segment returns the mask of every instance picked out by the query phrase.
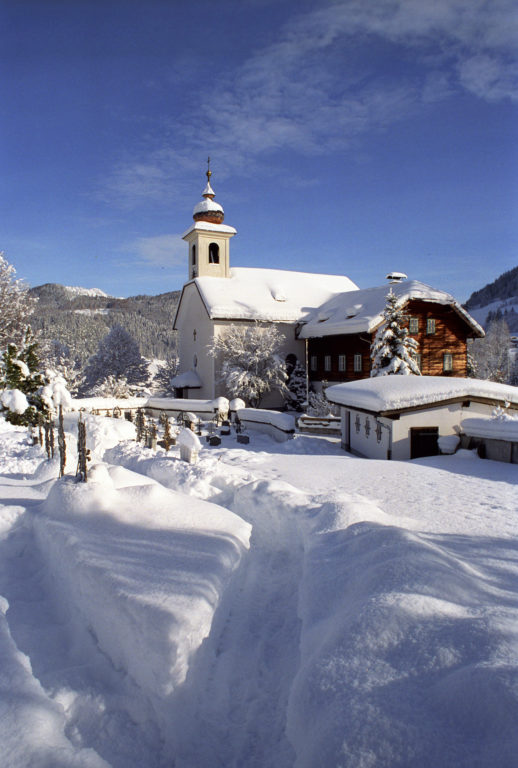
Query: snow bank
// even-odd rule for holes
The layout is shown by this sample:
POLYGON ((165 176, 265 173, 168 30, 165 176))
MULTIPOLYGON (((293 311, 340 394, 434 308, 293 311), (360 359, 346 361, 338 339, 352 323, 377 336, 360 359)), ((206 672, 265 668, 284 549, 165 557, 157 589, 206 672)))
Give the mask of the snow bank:
POLYGON ((168 706, 173 695, 185 680, 194 656, 209 633, 215 612, 248 545, 250 526, 235 515, 216 505, 192 499, 148 481, 139 485, 127 482, 130 472, 102 465, 92 468, 88 484, 78 484, 66 478, 55 483, 48 497, 34 517, 34 527, 40 549, 51 573, 58 600, 94 634, 101 650, 136 682, 151 703, 165 732, 168 706))
POLYGON ((75 748, 65 736, 65 715, 61 706, 49 698, 33 674, 28 657, 19 650, 12 638, 6 618, 8 602, 0 596, 0 739, 2 754, 2 764, 11 768, 48 768, 59 764, 68 768, 109 768, 108 764, 91 749, 75 748))
MULTIPOLYGON (((86 428, 86 438, 87 448, 91 451, 92 457, 102 458, 105 451, 113 447, 123 440, 134 440, 136 436, 136 428, 134 424, 124 419, 107 418, 82 412, 81 416, 86 428)), ((64 413, 64 427, 65 431, 77 436, 77 424, 79 417, 79 412, 64 413)))
POLYGON ((439 766, 513 766, 518 748, 517 674, 513 659, 518 643, 514 586, 503 572, 500 579, 494 569, 495 558, 515 558, 513 540, 422 534, 387 524, 385 513, 367 500, 353 502, 345 496, 323 506, 307 535, 305 568, 300 591, 299 611, 303 622, 300 668, 291 691, 287 731, 297 753, 296 768, 339 765, 384 768, 415 765, 428 768, 439 766), (495 604, 494 589, 499 590, 499 605, 495 604))

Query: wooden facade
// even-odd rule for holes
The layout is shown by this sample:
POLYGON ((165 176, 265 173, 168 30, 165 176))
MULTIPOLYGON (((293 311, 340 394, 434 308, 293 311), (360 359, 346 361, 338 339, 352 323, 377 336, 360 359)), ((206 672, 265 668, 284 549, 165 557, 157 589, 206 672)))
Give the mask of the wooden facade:
MULTIPOLYGON (((405 312, 411 337, 417 341, 421 371, 423 375, 467 377, 467 339, 474 335, 473 329, 451 306, 418 300, 409 300, 405 306, 405 312)), ((308 367, 310 380, 334 383, 369 378, 371 368, 370 351, 374 335, 366 332, 312 338, 308 339, 308 367)))

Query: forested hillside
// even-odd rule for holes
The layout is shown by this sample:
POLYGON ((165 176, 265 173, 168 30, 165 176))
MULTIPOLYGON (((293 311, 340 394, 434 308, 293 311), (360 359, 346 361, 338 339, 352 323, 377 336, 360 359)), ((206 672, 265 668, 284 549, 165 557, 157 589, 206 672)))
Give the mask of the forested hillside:
POLYGON ((42 332, 44 339, 49 342, 56 340, 68 346, 75 357, 83 366, 90 356, 96 352, 99 342, 114 325, 120 325, 129 332, 138 343, 141 354, 147 358, 168 358, 176 354, 176 333, 171 329, 180 293, 176 291, 153 296, 142 295, 126 298, 103 296, 80 295, 59 284, 46 284, 30 289, 30 294, 38 299, 37 309, 30 321, 34 329, 42 332))
POLYGON ((471 309, 478 307, 486 306, 497 300, 502 301, 509 298, 513 298, 518 296, 518 267, 516 267, 504 273, 493 282, 480 289, 472 294, 466 303, 466 308, 471 309))
POLYGON ((512 334, 518 334, 518 266, 500 275, 496 280, 475 292, 469 298, 465 306, 475 319, 487 329, 493 320, 504 320, 512 334))

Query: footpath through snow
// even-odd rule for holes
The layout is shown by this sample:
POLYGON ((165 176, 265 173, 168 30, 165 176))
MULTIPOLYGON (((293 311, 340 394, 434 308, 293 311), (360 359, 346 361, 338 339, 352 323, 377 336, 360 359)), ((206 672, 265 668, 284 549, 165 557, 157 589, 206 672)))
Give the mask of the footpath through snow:
POLYGON ((56 464, 42 462, 41 449, 25 444, 22 430, 2 425, 1 445, 0 572, 0 727, 6 768, 72 766, 127 768, 242 766, 302 767, 455 766, 512 768, 518 752, 518 554, 515 534, 518 503, 518 468, 480 460, 471 454, 402 463, 370 462, 345 456, 333 441, 304 437, 279 445, 255 435, 249 447, 237 449, 230 437, 219 448, 203 450, 196 466, 119 439, 130 425, 89 417, 92 447, 97 465, 87 486, 55 480, 56 464))

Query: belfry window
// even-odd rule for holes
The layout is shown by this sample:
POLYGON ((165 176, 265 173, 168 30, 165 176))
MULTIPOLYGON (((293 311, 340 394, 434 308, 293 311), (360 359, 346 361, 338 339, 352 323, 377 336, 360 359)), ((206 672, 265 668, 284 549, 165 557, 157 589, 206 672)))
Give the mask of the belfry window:
POLYGON ((219 264, 219 245, 216 243, 210 243, 209 246, 209 259, 208 259, 210 264, 219 264))
POLYGON ((197 266, 196 265, 196 245, 192 245, 191 254, 191 262, 193 267, 197 266))

